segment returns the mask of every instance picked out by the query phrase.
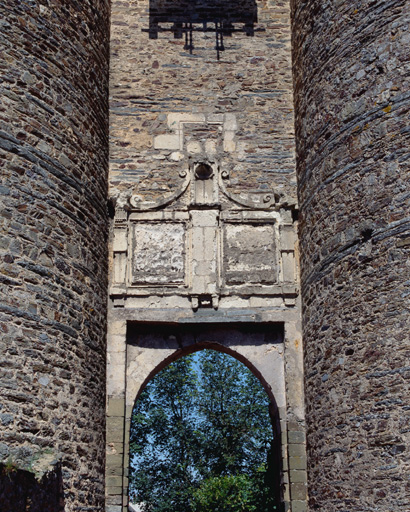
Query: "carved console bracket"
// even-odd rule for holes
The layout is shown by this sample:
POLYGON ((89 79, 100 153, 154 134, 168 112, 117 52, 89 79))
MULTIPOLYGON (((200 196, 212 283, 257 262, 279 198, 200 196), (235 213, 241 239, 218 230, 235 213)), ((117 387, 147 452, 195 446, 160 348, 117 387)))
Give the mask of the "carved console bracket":
POLYGON ((139 211, 143 211, 154 210, 159 208, 163 208, 169 205, 177 200, 187 189, 189 185, 191 177, 189 173, 185 170, 181 170, 179 174, 181 181, 175 192, 164 197, 159 198, 157 201, 143 201, 139 195, 132 195, 129 199, 129 205, 132 210, 139 211))

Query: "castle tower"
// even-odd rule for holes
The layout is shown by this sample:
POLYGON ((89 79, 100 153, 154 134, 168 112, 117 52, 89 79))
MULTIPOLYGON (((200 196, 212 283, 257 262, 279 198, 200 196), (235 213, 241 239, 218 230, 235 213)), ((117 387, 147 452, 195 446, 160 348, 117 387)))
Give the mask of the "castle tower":
POLYGON ((409 78, 409 28, 410 4, 405 0, 390 2, 355 2, 331 1, 293 1, 293 32, 299 201, 301 212, 300 233, 304 335, 310 509, 330 512, 338 510, 385 511, 409 509, 409 358, 410 201, 409 138, 410 83, 409 78))
MULTIPOLYGON (((305 381, 310 511, 374 511, 409 510, 409 260, 409 30, 410 6, 406 0, 373 1, 167 0, 70 0, 20 0, 0 3, 0 219, 0 463, 36 472, 38 487, 31 497, 42 512, 104 509, 105 359, 108 351, 106 512, 123 512, 127 509, 128 428, 133 402, 148 379, 166 363, 184 353, 209 345, 232 353, 253 368, 273 396, 281 442, 282 503, 286 511, 306 512, 305 418, 303 388, 305 381), (110 190, 111 238, 107 245, 108 102, 107 98, 109 9, 112 7, 110 190), (303 374, 300 297, 303 304, 305 378, 303 374), (302 279, 299 283, 298 230, 300 238, 302 279), (107 288, 108 299, 108 348, 105 343, 107 288), (291 66, 291 33, 293 40, 293 78, 291 66)), ((10 512, 25 508, 19 496, 2 492, 0 509, 10 512)))
MULTIPOLYGON (((1 173, 0 177, 1 213, 0 256, 0 378, 1 390, 0 413, 0 458, 14 468, 25 468, 40 474, 48 469, 54 470, 56 485, 61 481, 64 489, 64 506, 66 511, 83 510, 103 510, 103 495, 105 378, 106 254, 106 204, 108 133, 107 97, 109 0, 56 1, 22 0, 1 2, 0 11, 1 68, 0 145, 1 173)), ((5 511, 27 510, 20 496, 3 494, 0 508, 5 511)), ((43 503, 35 492, 29 497, 35 510, 61 510, 52 507, 50 494, 43 503)))

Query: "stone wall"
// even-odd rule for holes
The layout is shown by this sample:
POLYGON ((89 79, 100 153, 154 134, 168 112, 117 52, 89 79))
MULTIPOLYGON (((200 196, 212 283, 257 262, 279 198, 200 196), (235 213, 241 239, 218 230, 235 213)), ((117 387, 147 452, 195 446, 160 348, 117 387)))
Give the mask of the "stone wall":
POLYGON ((101 510, 103 501, 105 340, 106 291, 106 191, 108 140, 107 81, 108 61, 109 1, 20 0, 2 2, 0 6, 1 73, 0 134, 0 194, 1 216, 0 249, 0 393, 1 460, 30 465, 45 450, 60 460, 66 510, 101 510))
MULTIPOLYGON (((107 413, 107 512, 127 511, 129 419, 136 395, 157 364, 167 364, 161 346, 141 346, 141 352, 132 349, 129 333, 147 322, 153 331, 162 323, 171 340, 169 325, 206 331, 206 326, 249 322, 256 331, 263 323, 277 323, 283 330, 282 359, 276 365, 266 358, 266 381, 284 373, 283 387, 273 391, 281 401, 283 502, 287 511, 306 512, 306 467, 303 395, 303 372, 298 271, 296 174, 294 148, 294 122, 291 58, 290 0, 112 0, 110 98, 110 193, 113 218, 112 241, 110 245, 110 294, 108 320, 107 413)), ((170 346, 175 357, 182 354, 170 346)))
POLYGON ((232 32, 225 31, 223 39, 224 49, 217 60, 215 25, 212 21, 213 10, 218 9, 218 1, 172 2, 170 12, 166 10, 166 3, 159 0, 113 0, 112 6, 111 44, 110 127, 110 195, 116 197, 121 191, 136 192, 146 199, 154 199, 175 189, 179 179, 178 174, 188 158, 204 154, 218 159, 222 169, 231 173, 228 188, 233 191, 267 190, 273 188, 279 193, 296 197, 295 182, 292 86, 290 40, 290 13, 288 1, 270 2, 266 0, 231 0, 223 2, 224 13, 232 22, 232 32), (184 141, 179 146, 177 134, 181 121, 184 125, 184 141), (191 19, 194 31, 190 33, 185 27, 191 19), (221 138, 221 122, 227 134, 221 138), (208 32, 203 32, 205 18, 208 32), (194 13, 187 8, 195 4, 194 13))
POLYGON ((409 119, 410 101, 409 23, 410 5, 406 0, 302 1, 295 0, 293 4, 294 64, 299 195, 301 212, 300 233, 308 438, 309 490, 312 510, 406 511, 410 509, 409 467, 410 425, 409 397, 410 357, 409 341, 410 223, 409 119))

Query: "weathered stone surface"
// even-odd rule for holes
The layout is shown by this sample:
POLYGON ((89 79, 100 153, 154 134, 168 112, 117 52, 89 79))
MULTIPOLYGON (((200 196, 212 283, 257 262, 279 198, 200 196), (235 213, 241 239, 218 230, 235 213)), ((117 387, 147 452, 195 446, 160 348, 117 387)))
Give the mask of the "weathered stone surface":
MULTIPOLYGON (((111 154, 110 195, 114 196, 131 189, 148 199, 160 196, 175 188, 178 181, 178 171, 187 163, 174 155, 185 145, 186 156, 206 153, 217 157, 223 168, 231 173, 230 188, 234 190, 274 188, 291 196, 295 196, 292 82, 290 58, 290 10, 288 1, 236 1, 224 2, 224 14, 231 13, 234 30, 231 35, 224 34, 224 50, 217 61, 214 20, 208 20, 208 32, 201 32, 203 24, 194 18, 193 49, 185 42, 185 34, 171 31, 169 23, 155 23, 152 10, 157 3, 149 0, 114 1, 112 2, 110 120, 111 154), (246 16, 249 29, 243 30, 246 16), (252 16, 245 6, 252 6, 252 16)), ((186 3, 190 7, 194 5, 202 18, 209 9, 210 1, 186 3)), ((171 11, 165 18, 174 19, 178 9, 173 1, 171 11)))
MULTIPOLYGON (((1 461, 20 459, 22 447, 34 454, 41 448, 61 453, 61 477, 64 489, 65 510, 103 510, 105 331, 107 273, 106 262, 107 110, 107 86, 109 10, 107 1, 68 1, 22 0, 1 2, 0 7, 0 225, 0 311, 1 461)), ((16 512, 27 508, 16 502, 11 509, 3 502, 12 491, 0 492, 0 510, 16 512)), ((44 500, 27 510, 49 510, 44 500)), ((49 503, 53 502, 50 490, 49 503)))
POLYGON ((305 512, 309 509, 307 509, 307 504, 306 500, 301 501, 297 500, 292 500, 292 512, 305 512))
POLYGON ((291 483, 297 483, 302 482, 306 483, 307 481, 307 475, 306 471, 302 470, 291 470, 289 473, 291 483))
POLYGON ((34 512, 63 512, 65 509, 62 479, 61 465, 59 464, 45 474, 38 480, 33 473, 16 467, 9 463, 0 463, 0 502, 2 512, 15 512, 19 511, 34 512))
POLYGON ((268 284, 272 284, 277 281, 276 272, 277 274, 275 237, 275 230, 273 224, 262 226, 244 223, 238 224, 230 224, 226 223, 224 232, 226 244, 225 253, 225 277, 227 284, 244 284, 249 283, 268 284))
POLYGON ((409 197, 410 175, 409 161, 410 134, 409 130, 410 94, 409 26, 410 4, 407 0, 368 1, 297 1, 293 2, 294 65, 300 213, 300 235, 307 405, 309 490, 312 510, 375 512, 406 511, 410 509, 409 466, 410 426, 409 399, 410 354, 409 289, 410 276, 409 255, 410 209, 409 197))
POLYGON ((133 256, 133 283, 141 283, 146 284, 153 283, 157 284, 164 283, 183 283, 185 275, 184 246, 185 229, 183 225, 179 223, 154 224, 150 223, 142 223, 134 226, 133 241, 134 239, 133 256))
MULTIPOLYGON (((302 208, 301 239, 308 404, 311 508, 316 510, 405 511, 409 509, 409 371, 409 171, 409 4, 404 0, 364 0, 354 3, 343 0, 293 0, 294 75, 297 118, 299 193, 302 208)), ((105 258, 107 134, 106 94, 108 2, 25 0, 0 4, 1 63, 0 146, 1 175, 0 292, 0 384, 2 388, 0 459, 29 461, 40 447, 61 451, 66 510, 101 510, 103 449, 104 351, 106 271, 105 258)), ((135 192, 154 203, 178 188, 182 171, 194 161, 213 160, 226 172, 226 190, 240 194, 271 189, 295 202, 295 186, 289 8, 287 1, 243 1, 239 11, 232 0, 224 2, 236 29, 247 28, 224 38, 225 50, 217 61, 215 33, 193 32, 193 48, 182 31, 169 29, 176 8, 155 19, 149 0, 112 1, 111 195, 117 199, 135 192)), ((158 322, 159 318, 197 325, 236 322, 283 322, 285 326, 284 356, 287 403, 280 409, 288 414, 289 463, 291 485, 304 483, 302 370, 300 364, 301 341, 295 314, 285 308, 294 307, 297 257, 290 211, 282 211, 278 237, 281 264, 277 278, 284 284, 273 287, 273 296, 223 296, 217 310, 191 311, 188 299, 157 295, 116 299, 110 334, 109 390, 118 401, 108 414, 119 419, 125 386, 126 322, 158 322)), ((208 291, 206 280, 215 273, 212 241, 197 260, 198 289, 208 291)), ((115 284, 125 283, 127 239, 122 232, 115 241, 115 284)), ((107 444, 117 469, 125 448, 120 421, 109 430, 118 441, 107 444)), ((194 196, 200 206, 217 199, 211 180, 198 183, 194 196)), ((113 469, 108 506, 122 510, 122 483, 113 469)), ((293 493, 292 512, 306 510, 303 484, 285 488, 286 502, 293 493)), ((249 263, 246 258, 260 257, 257 248, 234 263, 249 263)))

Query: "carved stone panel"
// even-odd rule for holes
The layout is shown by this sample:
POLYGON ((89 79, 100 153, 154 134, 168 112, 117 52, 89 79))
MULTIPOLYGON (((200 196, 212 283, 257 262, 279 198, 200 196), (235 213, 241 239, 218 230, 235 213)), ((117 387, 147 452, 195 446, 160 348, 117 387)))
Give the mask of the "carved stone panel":
POLYGON ((133 225, 132 234, 131 279, 131 285, 181 285, 185 283, 186 268, 185 261, 185 238, 186 228, 184 223, 166 222, 162 223, 156 222, 144 222, 133 225))
POLYGON ((257 225, 253 223, 246 223, 242 224, 234 223, 225 223, 224 228, 224 276, 226 285, 256 284, 269 285, 277 282, 275 235, 274 224, 269 224, 257 225))
MULTIPOLYGON (((114 227, 113 252, 113 276, 111 292, 116 307, 123 307, 127 300, 130 307, 146 304, 147 297, 154 297, 160 302, 164 296, 178 298, 179 303, 193 309, 225 307, 235 296, 241 305, 246 301, 253 303, 294 306, 298 291, 297 286, 295 248, 295 230, 291 209, 287 203, 277 203, 275 192, 231 194, 226 187, 230 172, 221 169, 219 162, 199 153, 181 165, 179 186, 173 193, 155 201, 142 201, 139 196, 131 195, 128 204, 117 205, 114 227)), ((164 299, 167 305, 170 299, 164 299)))

